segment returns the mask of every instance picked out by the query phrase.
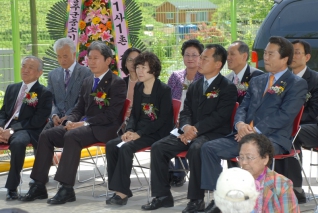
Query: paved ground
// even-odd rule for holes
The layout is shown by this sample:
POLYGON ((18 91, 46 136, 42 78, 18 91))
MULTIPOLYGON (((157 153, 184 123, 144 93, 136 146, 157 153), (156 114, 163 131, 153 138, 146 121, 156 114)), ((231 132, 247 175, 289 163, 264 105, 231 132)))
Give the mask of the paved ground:
MULTIPOLYGON (((38 200, 28 203, 17 201, 5 202, 6 189, 3 187, 6 180, 7 174, 4 173, 0 174, 0 199, 0 212, 13 212, 12 208, 18 208, 31 213, 49 212, 68 213, 74 212, 78 213, 87 212, 102 212, 109 211, 121 213, 127 213, 144 212, 139 208, 147 202, 147 192, 146 190, 135 192, 133 197, 129 199, 127 205, 121 207, 105 205, 105 196, 97 198, 92 197, 92 187, 88 186, 94 182, 89 180, 87 183, 77 183, 75 187, 79 187, 75 190, 77 199, 76 202, 73 202, 62 205, 53 206, 46 204, 46 200, 38 200), (10 211, 6 211, 3 209, 11 209, 10 211)), ((162 208, 153 212, 161 213, 170 212, 181 212, 185 207, 188 200, 186 199, 180 199, 175 201, 175 206, 171 208, 162 208)), ((80 174, 82 179, 93 175, 93 166, 86 165, 81 167, 82 170, 80 174)), ((47 185, 49 197, 55 196, 57 182, 53 180, 53 177, 50 177, 50 181, 47 185)), ((172 192, 175 197, 177 196, 182 197, 186 196, 187 188, 187 183, 182 187, 176 188, 172 188, 172 192)), ((22 194, 24 194, 28 191, 28 186, 30 170, 24 172, 22 188, 22 194)), ((313 212, 314 204, 314 200, 300 206, 301 208, 301 212, 313 212)), ((138 157, 142 165, 147 165, 149 162, 149 153, 139 153, 138 157)), ((305 171, 308 176, 309 173, 309 151, 304 151, 304 159, 305 171)), ((139 184, 135 174, 132 174, 131 179, 132 179, 131 188, 139 187, 139 184)), ((96 194, 104 194, 106 189, 105 184, 96 187, 96 194)), ((314 194, 318 194, 318 185, 312 177, 314 194)), ((52 166, 50 174, 54 175, 56 169, 52 166)), ((303 188, 307 193, 308 185, 304 183, 303 188)), ((313 169, 313 175, 317 177, 317 170, 313 169)), ((145 179, 142 179, 142 183, 146 185, 145 179)), ((140 169, 137 169, 138 174, 141 175, 140 169)), ((101 164, 99 169, 103 170, 103 166, 101 164)))

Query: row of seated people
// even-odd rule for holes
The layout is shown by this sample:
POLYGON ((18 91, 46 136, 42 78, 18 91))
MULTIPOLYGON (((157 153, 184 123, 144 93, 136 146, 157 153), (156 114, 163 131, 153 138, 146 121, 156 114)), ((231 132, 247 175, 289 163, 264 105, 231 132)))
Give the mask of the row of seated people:
MULTIPOLYGON (((86 78, 83 82, 80 92, 78 103, 67 118, 54 115, 52 123, 61 125, 46 130, 40 135, 37 156, 31 176, 35 181, 26 195, 20 200, 28 201, 47 197, 45 185, 53 153, 53 147, 64 147, 65 157, 62 157, 55 179, 63 184, 54 198, 47 200, 51 204, 58 204, 76 200, 73 188, 80 152, 83 147, 98 141, 107 143, 107 158, 110 189, 116 192, 106 203, 123 205, 132 194, 129 188, 130 182, 129 178, 132 161, 132 154, 142 148, 152 146, 151 163, 151 180, 156 183, 152 188, 153 203, 141 207, 146 210, 156 209, 162 205, 173 206, 173 199, 170 192, 168 168, 170 159, 180 152, 187 150, 191 175, 189 183, 188 197, 190 201, 184 212, 192 212, 204 209, 204 189, 214 190, 216 180, 221 170, 217 162, 220 158, 229 159, 238 155, 237 142, 244 136, 253 132, 262 133, 270 138, 275 148, 275 153, 286 153, 290 148, 291 122, 304 102, 307 91, 307 82, 294 76, 286 67, 292 62, 294 52, 292 44, 282 37, 272 37, 265 51, 267 62, 265 68, 271 74, 261 75, 252 80, 248 87, 242 89, 244 79, 250 79, 250 76, 239 76, 235 71, 229 81, 219 73, 228 58, 229 67, 235 64, 235 57, 241 57, 245 60, 243 68, 247 70, 248 51, 241 53, 240 47, 245 43, 235 42, 229 48, 229 58, 225 49, 219 45, 208 45, 202 53, 197 54, 195 46, 187 46, 182 52, 186 69, 183 73, 183 80, 189 82, 183 84, 180 98, 184 100, 184 106, 180 114, 179 137, 168 135, 173 126, 172 117, 171 88, 158 80, 161 68, 160 62, 154 54, 146 52, 128 60, 136 70, 137 77, 140 82, 133 86, 129 86, 133 81, 129 78, 128 97, 134 89, 132 109, 125 133, 121 138, 116 139, 116 131, 121 123, 120 114, 126 95, 125 82, 107 70, 111 61, 111 52, 105 44, 98 42, 92 43, 89 49, 89 66, 95 78, 86 78), (236 115, 234 132, 228 136, 231 132, 230 117, 235 103, 242 94, 246 95, 236 115), (203 76, 193 83, 187 68, 196 63, 198 72, 203 76), (117 144, 122 141, 128 142, 118 149, 117 144), (277 114, 277 117, 269 119, 272 114, 277 114), (227 139, 219 139, 227 135, 227 139), (205 146, 201 153, 201 145, 205 146), (201 154, 208 157, 200 158, 201 154), (218 153, 222 150, 227 153, 218 153)), ((39 71, 40 62, 35 58, 26 58, 22 64, 22 72, 39 71)), ((39 100, 35 97, 37 106, 32 113, 36 115, 43 97, 38 95, 39 100)), ((9 121, 9 127, 17 134, 19 129, 14 126, 16 120, 9 121)), ((2 109, 7 110, 5 121, 13 114, 7 104, 2 109)), ((9 133, 4 129, 3 140, 7 142, 15 137, 5 137, 9 133)), ((36 82, 40 72, 34 72, 32 82, 36 82)), ((44 101, 49 109, 51 101, 44 101)), ((32 106, 32 98, 26 104, 32 106)), ((14 190, 13 184, 7 189, 14 190)), ((37 123, 43 127, 44 122, 37 123)), ((197 76, 196 71, 192 77, 197 76)))

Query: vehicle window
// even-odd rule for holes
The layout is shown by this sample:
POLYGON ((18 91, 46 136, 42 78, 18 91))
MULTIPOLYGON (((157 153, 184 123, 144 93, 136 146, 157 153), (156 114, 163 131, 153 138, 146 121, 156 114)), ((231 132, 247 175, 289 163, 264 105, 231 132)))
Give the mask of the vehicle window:
POLYGON ((271 34, 277 34, 278 33, 287 38, 294 38, 298 37, 307 38, 318 38, 318 18, 317 14, 318 2, 316 1, 298 1, 287 5, 279 14, 275 20, 271 28, 271 34))

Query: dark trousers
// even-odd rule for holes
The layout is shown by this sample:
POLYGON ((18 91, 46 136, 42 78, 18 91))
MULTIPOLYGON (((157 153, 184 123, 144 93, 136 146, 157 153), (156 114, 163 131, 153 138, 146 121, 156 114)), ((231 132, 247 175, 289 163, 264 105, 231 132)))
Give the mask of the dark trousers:
POLYGON ((20 183, 20 173, 23 167, 25 156, 26 146, 31 142, 31 138, 26 130, 20 130, 18 131, 17 131, 10 137, 9 142, 10 146, 9 149, 11 153, 10 168, 5 186, 6 189, 13 190, 17 188, 17 187, 20 183))
POLYGON ((150 147, 155 141, 155 139, 148 136, 143 136, 135 141, 125 142, 120 148, 116 146, 122 141, 120 137, 109 141, 107 144, 106 152, 107 164, 108 179, 109 189, 111 190, 120 192, 130 197, 133 195, 130 189, 130 176, 132 168, 133 160, 133 154, 139 150, 146 147, 150 147))
MULTIPOLYGON (((301 147, 312 148, 318 147, 318 128, 317 124, 303 124, 305 125, 301 125, 301 129, 294 143, 295 148, 301 151, 301 147)), ((284 163, 284 167, 289 169, 286 169, 283 174, 293 182, 293 186, 296 187, 302 187, 302 177, 301 168, 296 158, 286 158, 284 163)), ((302 151, 299 156, 302 161, 302 151)))
POLYGON ((170 135, 153 144, 151 148, 151 180, 152 196, 155 197, 166 196, 171 194, 170 190, 169 175, 168 173, 170 160, 178 154, 183 151, 187 151, 188 150, 186 158, 189 160, 190 178, 188 188, 188 192, 187 199, 204 199, 204 190, 200 190, 201 180, 201 164, 200 151, 203 144, 209 140, 206 136, 200 136, 192 141, 189 145, 184 145, 176 136, 170 135))
MULTIPOLYGON (((201 149, 202 169, 202 180, 201 189, 205 189, 215 191, 216 187, 217 180, 219 176, 223 169, 220 163, 222 159, 230 159, 238 156, 239 154, 238 142, 234 140, 234 133, 226 137, 213 140, 208 142, 203 145, 201 149)), ((283 150, 278 144, 272 143, 275 150, 275 154, 283 154, 283 150)))
POLYGON ((88 146, 92 144, 97 142, 97 140, 94 136, 91 127, 87 126, 80 127, 69 131, 65 130, 63 126, 57 126, 49 129, 42 132, 39 138, 39 142, 38 149, 35 160, 31 176, 32 179, 45 183, 47 179, 51 164, 54 152, 54 147, 64 147, 62 156, 54 179, 64 184, 70 185, 74 186, 77 169, 79 164, 81 151, 83 147, 88 146))

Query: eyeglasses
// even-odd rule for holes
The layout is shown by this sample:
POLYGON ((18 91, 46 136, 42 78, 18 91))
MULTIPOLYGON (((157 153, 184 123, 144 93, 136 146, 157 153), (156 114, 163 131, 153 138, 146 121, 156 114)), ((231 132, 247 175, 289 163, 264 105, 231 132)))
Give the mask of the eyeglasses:
POLYGON ((196 58, 200 56, 201 55, 191 55, 187 54, 183 56, 186 58, 196 58))
POLYGON ((238 160, 242 162, 245 160, 249 163, 250 162, 259 157, 245 156, 247 157, 240 156, 239 155, 238 160))
POLYGON ((295 50, 294 55, 298 55, 305 54, 304 52, 296 51, 295 50))
POLYGON ((135 59, 133 58, 127 58, 127 62, 131 62, 130 63, 135 61, 135 59))

